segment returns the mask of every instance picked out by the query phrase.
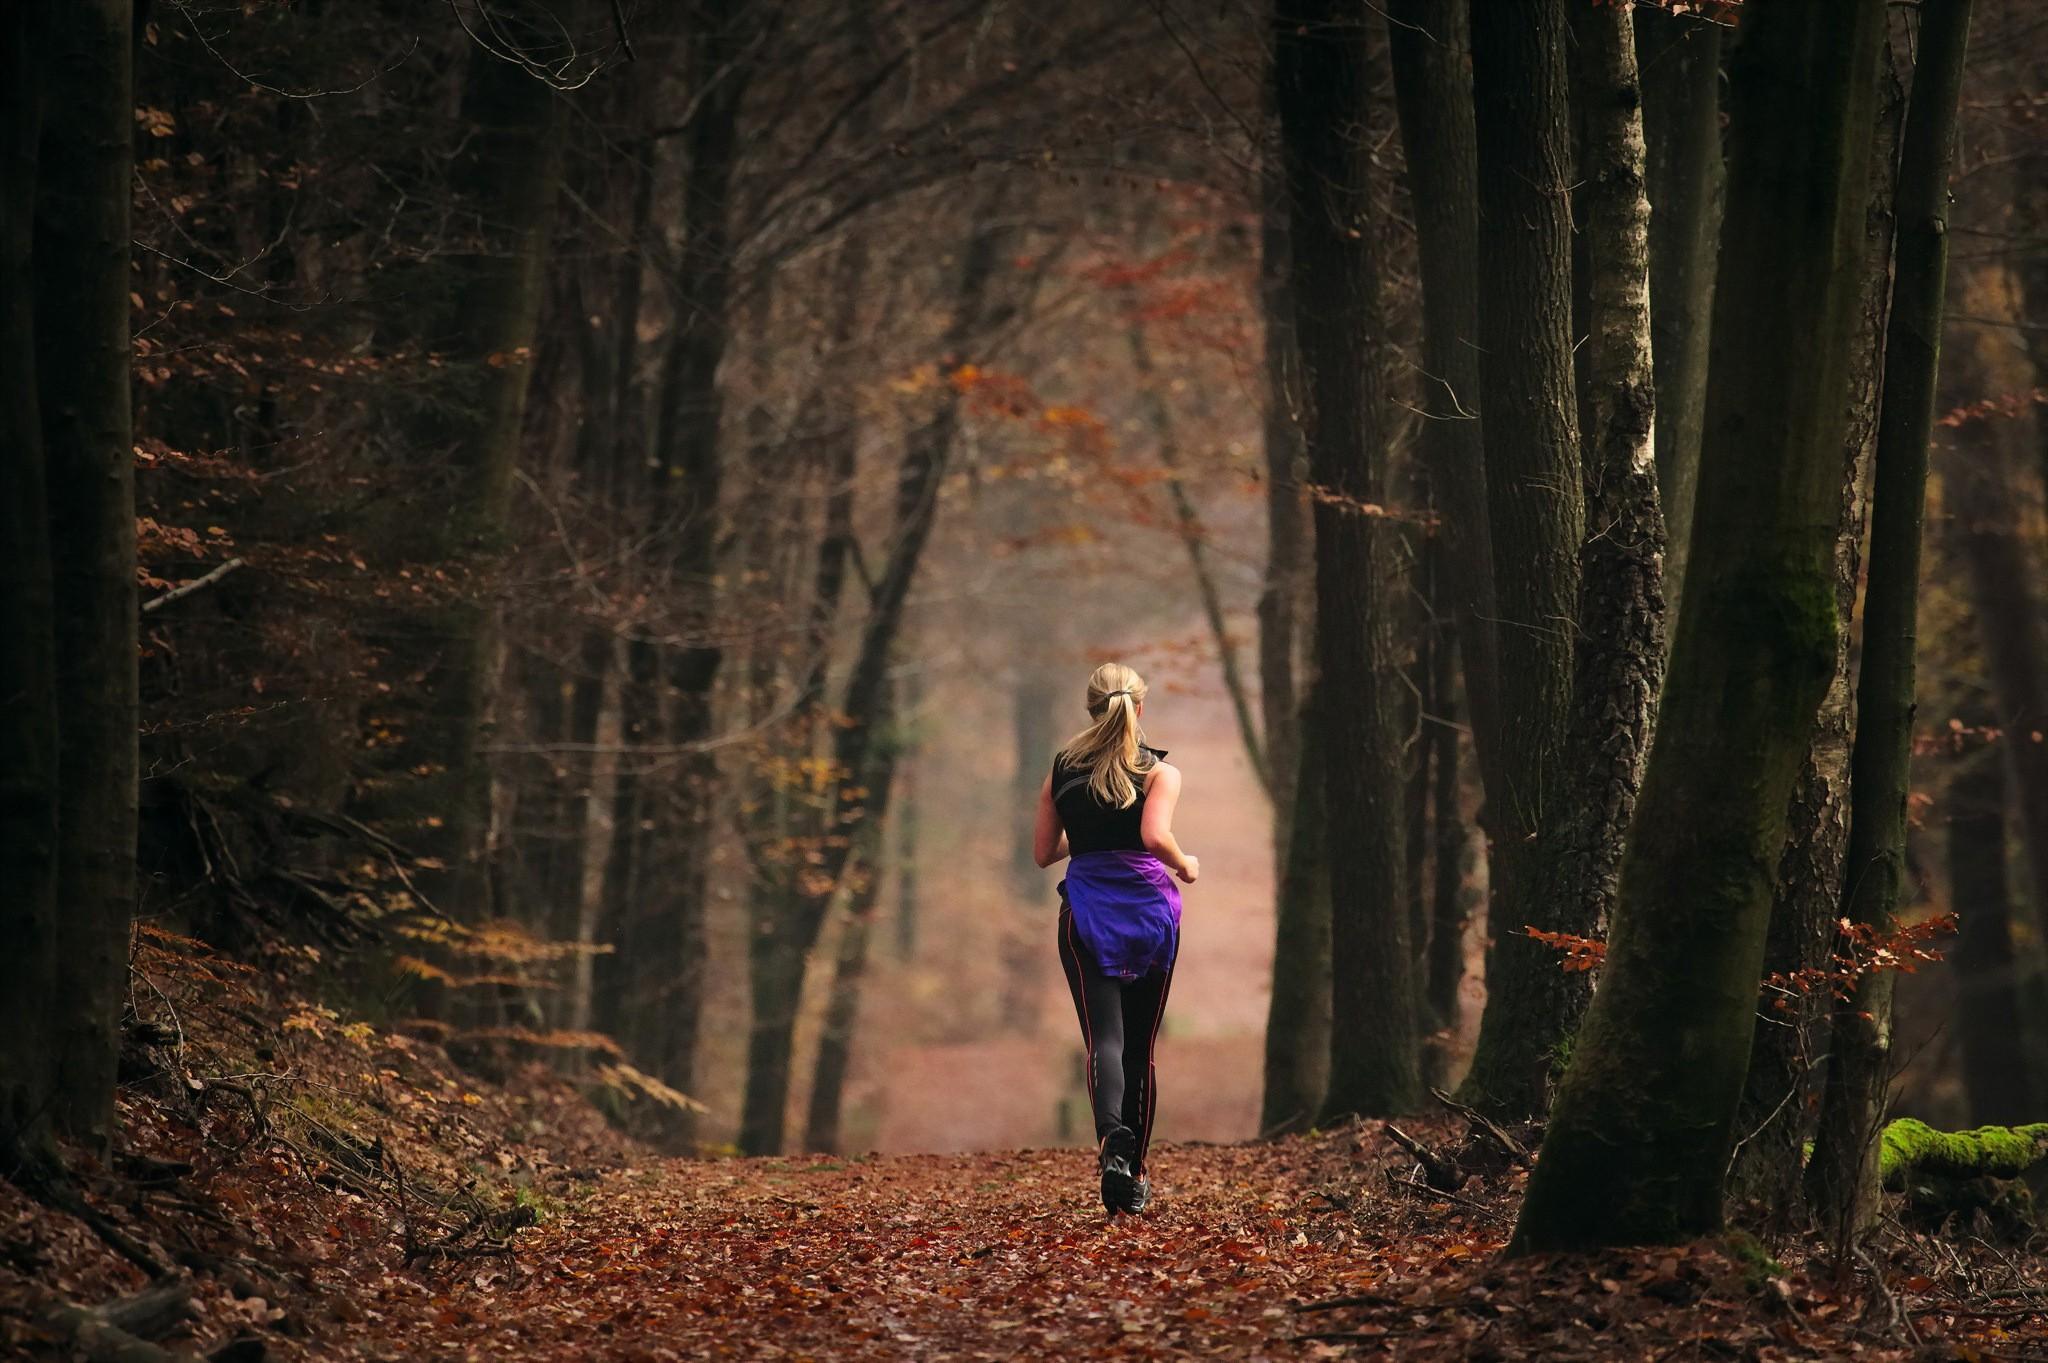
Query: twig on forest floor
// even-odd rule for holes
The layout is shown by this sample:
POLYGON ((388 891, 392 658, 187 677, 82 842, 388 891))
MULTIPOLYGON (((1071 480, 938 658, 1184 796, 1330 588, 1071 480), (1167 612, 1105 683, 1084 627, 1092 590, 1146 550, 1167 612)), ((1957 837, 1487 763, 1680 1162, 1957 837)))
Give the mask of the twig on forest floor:
POLYGON ((140 608, 143 613, 152 612, 212 585, 245 564, 245 560, 235 556, 200 577, 186 582, 142 603, 140 608))
POLYGON ((1430 1091, 1433 1097, 1454 1113, 1465 1118, 1475 1131, 1482 1132, 1498 1146, 1506 1156, 1521 1167, 1527 1169, 1533 1167, 1533 1156, 1523 1144, 1486 1116, 1470 1106, 1457 1101, 1444 1090, 1432 1086, 1430 1091))
POLYGON ((1501 1211, 1484 1203, 1457 1193, 1444 1191, 1417 1180, 1397 1178, 1390 1171, 1387 1176, 1389 1183, 1406 1188, 1429 1199, 1447 1201, 1479 1212, 1499 1222, 1505 1223, 1507 1218, 1501 1211))

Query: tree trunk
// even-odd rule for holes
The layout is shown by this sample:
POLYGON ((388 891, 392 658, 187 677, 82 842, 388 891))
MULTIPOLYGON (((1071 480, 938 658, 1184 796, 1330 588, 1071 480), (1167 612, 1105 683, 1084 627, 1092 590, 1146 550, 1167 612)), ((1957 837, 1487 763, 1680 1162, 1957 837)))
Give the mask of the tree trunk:
MULTIPOLYGON (((807 829, 797 840, 815 852, 801 876, 788 875, 758 892, 750 905, 753 1006, 739 1145, 748 1154, 776 1153, 783 1145, 794 1031, 808 954, 818 939, 827 911, 846 874, 852 850, 844 830, 863 819, 881 820, 888 806, 893 768, 883 761, 890 656, 902 628, 907 601, 937 516, 939 496, 961 417, 958 391, 948 382, 933 414, 910 434, 898 472, 891 552, 876 579, 858 651, 838 709, 845 719, 833 742, 834 789, 808 811, 807 829)), ((989 293, 1006 230, 993 224, 993 198, 978 220, 963 256, 954 317, 939 351, 957 357, 988 329, 989 293)))
POLYGON ((1265 1040, 1260 1132, 1265 1134, 1306 1129, 1318 1113, 1328 1081, 1331 1017, 1331 942, 1329 864, 1325 853, 1324 772, 1326 743, 1317 711, 1316 689, 1312 684, 1295 727, 1301 742, 1290 844, 1277 894, 1274 965, 1265 1040))
MULTIPOLYGON (((1966 591, 1985 658, 1993 703, 2010 770, 2038 931, 2048 933, 2048 635, 2044 635, 2043 603, 2034 585, 2041 577, 2020 519, 2019 488, 2025 424, 1996 414, 1966 421, 1956 427, 1942 467, 1944 501, 1953 518, 1949 530, 1965 573, 1966 591)), ((1987 362, 1984 351, 2003 341, 1978 338, 1978 392, 2009 392, 2017 375, 1987 362)), ((1998 271, 1996 266, 1979 266, 1980 273, 1998 271)))
MULTIPOLYGON (((468 131, 451 173, 460 239, 449 252, 452 286, 446 310, 432 322, 426 345, 446 362, 444 390, 436 393, 416 435, 425 447, 447 453, 456 472, 445 518, 431 552, 446 559, 502 549, 507 534, 560 173, 561 139, 555 91, 524 68, 475 43, 470 46, 461 115, 468 131)), ((491 769, 481 745, 497 688, 499 640, 496 603, 473 595, 451 602, 411 629, 407 651, 427 661, 427 710, 413 724, 402 758, 407 767, 431 766, 434 775, 405 781, 404 805, 415 827, 405 835, 444 864, 422 877, 437 907, 461 921, 477 921, 492 912, 486 849, 491 821, 491 769)))
POLYGON ((1475 121, 1479 175, 1479 337, 1486 483, 1497 602, 1500 693, 1498 783, 1488 794, 1496 853, 1487 1000, 1474 1062, 1462 1089, 1466 1100, 1496 1113, 1539 1112, 1586 1003, 1587 978, 1560 970, 1555 952, 1526 935, 1523 928, 1583 931, 1584 925, 1551 894, 1542 840, 1566 811, 1564 782, 1584 514, 1572 350, 1569 203, 1571 172, 1566 100, 1566 18, 1564 0, 1518 0, 1474 6, 1472 16, 1475 121))
POLYGON ((1957 1031, 1961 1045, 1963 1081, 1972 1123, 2011 1125, 2040 1115, 2040 1085, 2029 1066, 2029 1037, 2012 932, 2006 819, 2007 779, 2000 752, 1981 737, 1993 728, 1993 712, 1979 700, 1964 705, 1946 800, 1950 906, 1959 918, 1959 935, 1949 956, 1957 990, 1957 1031))
MULTIPOLYGON (((828 1154, 841 1149, 842 1108, 881 884, 881 854, 889 831, 885 807, 868 809, 855 836, 860 845, 847 865, 852 884, 814 1069, 805 1132, 805 1149, 828 1154)), ((889 730, 875 759, 870 788, 894 792, 901 739, 892 686, 888 687, 876 721, 889 730)))
POLYGON ((130 414, 129 254, 133 124, 131 4, 126 0, 80 0, 73 4, 38 6, 38 66, 64 103, 43 122, 34 199, 34 354, 52 553, 59 799, 57 944, 48 1020, 57 1128, 104 1150, 111 1134, 119 1030, 126 993, 130 925, 135 905, 138 753, 137 598, 133 443, 130 414))
POLYGON ((1583 936, 1596 932, 1611 919, 1619 869, 1661 691, 1665 659, 1662 561, 1665 545, 1653 450, 1654 382, 1651 349, 1649 206, 1644 193, 1644 145, 1630 6, 1616 5, 1573 10, 1584 147, 1580 176, 1588 263, 1585 409, 1589 420, 1584 481, 1589 534, 1583 547, 1570 727, 1566 749, 1565 800, 1543 836, 1554 841, 1544 860, 1553 868, 1549 891, 1569 916, 1562 930, 1583 936))
MULTIPOLYGON (((1904 125, 1897 185, 1895 270, 1887 328, 1872 499, 1870 555, 1851 776, 1851 815, 1843 894, 1848 918, 1882 936, 1892 931, 1906 891, 1907 806, 1916 697, 1917 615, 1929 442, 1933 422, 1947 267, 1948 182, 1969 26, 1970 0, 1924 0, 1912 94, 1904 125)), ((1804 1178, 1809 1206, 1843 1246, 1869 1229, 1880 1206, 1875 1153, 1889 1080, 1893 971, 1872 971, 1858 979, 1851 995, 1834 1009, 1828 1075, 1815 1147, 1804 1178)))
POLYGON ((1236 643, 1229 631, 1220 589, 1208 560, 1205 529, 1179 473, 1179 448, 1167 402, 1159 387, 1143 323, 1134 319, 1129 323, 1127 334, 1138 398, 1154 436, 1179 537, 1189 558, 1191 574, 1218 654, 1220 672, 1252 773, 1270 797, 1272 776, 1239 659, 1236 643))
POLYGON ((1686 564, 1698 474, 1717 243, 1723 188, 1719 88, 1722 44, 1720 24, 1650 5, 1634 8, 1635 44, 1643 97, 1642 120, 1646 144, 1646 187, 1650 208, 1651 345, 1656 395, 1655 451, 1659 499, 1667 532, 1663 574, 1667 620, 1676 617, 1686 564))
POLYGON ((1430 907, 1431 926, 1424 968, 1426 1017, 1432 1033, 1426 1056, 1427 1077, 1434 1086, 1448 1086, 1451 1049, 1460 1024, 1460 995, 1465 966, 1464 941, 1468 912, 1466 883, 1469 835, 1461 806, 1463 786, 1460 756, 1461 744, 1456 712, 1455 673, 1447 646, 1437 654, 1438 722, 1431 728, 1429 741, 1435 750, 1432 831, 1433 882, 1430 907))
MULTIPOLYGON (((1825 965, 1834 943, 1846 845, 1850 745, 1855 715, 1850 626, 1859 590, 1870 466, 1876 438, 1878 398, 1889 297, 1894 185, 1905 96, 1888 53, 1880 68, 1880 100, 1873 126, 1870 175, 1864 223, 1865 245, 1848 395, 1833 568, 1838 639, 1835 664, 1787 810, 1787 836, 1780 856, 1766 942, 1765 973, 1790 977, 1825 965)), ((1805 1154, 1818 1119, 1828 1008, 1820 993, 1775 993, 1759 1008, 1736 1129, 1740 1135, 1730 1180, 1732 1195, 1763 1211, 1765 1225, 1785 1230, 1802 1222, 1805 1154)))
POLYGON ((1290 238, 1298 348, 1305 382, 1316 545, 1316 645, 1322 743, 1342 758, 1324 763, 1325 839, 1346 854, 1329 862, 1333 994, 1329 1082, 1321 1110, 1325 1117, 1406 1112, 1420 1096, 1414 972, 1403 880, 1403 765, 1398 726, 1402 687, 1392 651, 1393 536, 1378 515, 1389 489, 1380 368, 1383 334, 1379 249, 1371 210, 1368 47, 1363 15, 1334 0, 1281 0, 1276 9, 1274 80, 1290 203, 1290 238))
POLYGON ((0 940, 9 944, 4 975, 0 980, 0 1153, 11 1164, 15 1151, 42 1142, 57 1078, 50 1062, 59 922, 57 914, 59 811, 58 704, 48 510, 37 387, 32 245, 38 143, 42 119, 41 60, 29 6, 15 6, 0 16, 0 181, 8 189, 0 204, 0 431, 0 620, 0 696, 7 700, 0 722, 0 885, 0 940))
POLYGON ((1258 605, 1260 705, 1272 809, 1276 885, 1284 878, 1291 842, 1302 735, 1299 730, 1302 689, 1296 664, 1307 629, 1300 618, 1311 561, 1309 510, 1304 491, 1306 460, 1300 416, 1301 401, 1288 252, 1284 169, 1270 150, 1261 161, 1261 224, 1259 277, 1266 386, 1263 433, 1268 563, 1258 605))
POLYGON ((1573 1050, 1512 1247, 1520 1252, 1684 1240, 1719 1228, 1722 1189, 1753 1024, 1776 858, 1782 846, 1787 804, 1836 655, 1832 569, 1841 449, 1857 299, 1877 55, 1885 13, 1881 0, 1818 8, 1797 0, 1750 0, 1734 65, 1729 194, 1716 306, 1694 551, 1662 711, 1636 816, 1655 836, 1631 840, 1600 990, 1573 1050))
POLYGON ((1397 109, 1414 216, 1422 287, 1424 376, 1418 404, 1426 415, 1420 438, 1446 558, 1475 751, 1491 799, 1497 738, 1499 672, 1486 472, 1478 411, 1480 385, 1477 328, 1478 190, 1467 11, 1464 0, 1392 0, 1388 26, 1397 109))

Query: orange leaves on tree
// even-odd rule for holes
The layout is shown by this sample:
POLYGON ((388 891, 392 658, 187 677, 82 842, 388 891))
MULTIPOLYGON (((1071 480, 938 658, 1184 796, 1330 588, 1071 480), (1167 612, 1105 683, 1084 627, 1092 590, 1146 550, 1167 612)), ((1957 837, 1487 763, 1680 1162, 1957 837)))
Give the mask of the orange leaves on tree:
POLYGON ((1605 939, 1580 936, 1561 932, 1550 932, 1525 924, 1523 934, 1562 953, 1560 965, 1565 972, 1580 972, 1591 971, 1603 964, 1607 946, 1605 939))

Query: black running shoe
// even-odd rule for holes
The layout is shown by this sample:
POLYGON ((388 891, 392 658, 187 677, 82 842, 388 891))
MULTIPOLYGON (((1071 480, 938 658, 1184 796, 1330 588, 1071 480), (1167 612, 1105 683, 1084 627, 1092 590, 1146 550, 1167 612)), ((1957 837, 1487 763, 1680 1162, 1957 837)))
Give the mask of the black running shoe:
POLYGON ((1134 1171, 1137 1153, 1137 1136, 1129 1128, 1120 1126, 1112 1130, 1103 1140, 1100 1151, 1100 1194, 1105 1210, 1113 1215, 1120 1211, 1129 1212, 1138 1184, 1134 1171))
POLYGON ((1149 1203, 1152 1191, 1149 1176, 1140 1173, 1134 1181, 1131 1196, 1123 1210, 1129 1215, 1137 1215, 1145 1211, 1149 1203))

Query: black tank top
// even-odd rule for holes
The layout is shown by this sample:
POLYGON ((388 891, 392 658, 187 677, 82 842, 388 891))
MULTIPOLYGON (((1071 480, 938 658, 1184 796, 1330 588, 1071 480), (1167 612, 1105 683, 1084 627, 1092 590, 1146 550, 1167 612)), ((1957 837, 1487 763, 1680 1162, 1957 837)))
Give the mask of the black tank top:
POLYGON ((1054 805, 1067 835, 1070 854, 1122 850, 1144 851, 1141 824, 1150 772, 1166 755, 1166 751, 1140 745, 1141 770, 1133 776, 1138 798, 1127 808, 1118 808, 1105 804, 1089 789, 1089 773, 1083 768, 1071 766, 1055 756, 1052 773, 1054 805))

